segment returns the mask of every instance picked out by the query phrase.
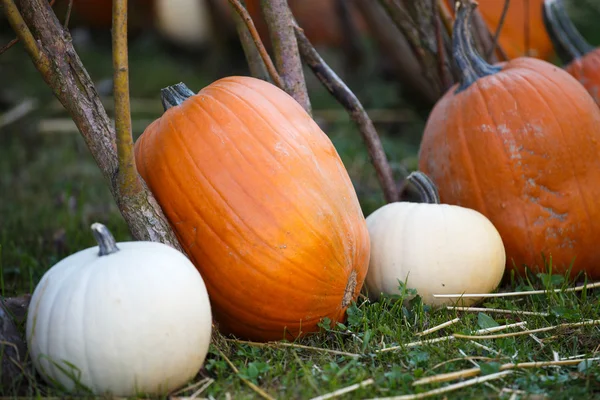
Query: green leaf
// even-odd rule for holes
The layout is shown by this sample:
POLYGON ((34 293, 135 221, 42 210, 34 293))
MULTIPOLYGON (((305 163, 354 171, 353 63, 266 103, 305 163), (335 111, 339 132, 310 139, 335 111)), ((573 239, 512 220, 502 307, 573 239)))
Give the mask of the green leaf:
POLYGON ((478 325, 483 329, 487 329, 493 327, 499 326, 499 325, 493 318, 486 314, 480 312, 478 315, 478 325))
POLYGON ((487 375, 499 372, 500 370, 501 364, 497 362, 490 362, 486 363, 480 364, 481 374, 483 375, 487 375))

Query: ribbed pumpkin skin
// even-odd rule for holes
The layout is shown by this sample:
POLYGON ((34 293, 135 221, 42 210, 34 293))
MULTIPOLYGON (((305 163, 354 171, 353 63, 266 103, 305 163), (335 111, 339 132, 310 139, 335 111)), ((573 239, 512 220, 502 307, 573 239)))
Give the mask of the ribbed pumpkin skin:
POLYGON ((452 88, 434 107, 427 122, 420 150, 419 169, 429 175, 438 187, 442 202, 475 209, 489 218, 501 234, 507 253, 507 268, 513 268, 513 260, 518 270, 525 264, 534 269, 536 265, 543 267, 541 253, 552 257, 553 271, 559 273, 565 272, 574 258, 573 274, 584 269, 592 279, 600 278, 600 251, 598 245, 600 228, 600 111, 584 88, 564 70, 542 61, 529 58, 519 58, 505 64, 501 72, 480 78, 465 90, 455 94, 456 87, 452 88))
POLYGON ((564 69, 577 79, 588 91, 599 106, 600 104, 600 48, 587 54, 580 58, 574 60, 569 64, 564 69))
POLYGON ((364 281, 368 267, 370 246, 366 222, 348 174, 331 141, 295 100, 272 84, 250 77, 227 77, 213 83, 178 106, 168 109, 162 117, 150 124, 135 145, 138 169, 165 212, 183 246, 206 282, 215 318, 222 332, 253 340, 275 340, 292 337, 318 330, 317 324, 323 316, 335 321, 342 321, 351 299, 356 299, 364 281))

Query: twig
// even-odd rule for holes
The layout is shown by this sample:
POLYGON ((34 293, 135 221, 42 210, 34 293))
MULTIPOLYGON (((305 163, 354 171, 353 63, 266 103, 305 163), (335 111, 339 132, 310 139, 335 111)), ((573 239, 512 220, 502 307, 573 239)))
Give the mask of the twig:
POLYGON ((434 370, 442 366, 459 361, 469 361, 473 360, 488 361, 493 360, 493 358, 482 356, 469 356, 467 357, 458 357, 441 362, 428 369, 427 372, 429 372, 434 370))
POLYGON ((347 393, 360 389, 373 384, 375 379, 370 378, 359 383, 351 385, 347 387, 339 389, 330 393, 312 398, 311 400, 324 400, 340 396, 347 393))
POLYGON ((290 9, 287 0, 261 0, 261 7, 264 18, 267 24, 273 48, 277 69, 284 83, 287 92, 310 114, 312 113, 310 100, 308 94, 297 43, 296 36, 294 32, 294 20, 290 9))
POLYGON ((242 24, 236 23, 238 34, 244 50, 250 70, 253 76, 260 77, 264 74, 262 72, 265 67, 274 84, 285 91, 285 85, 263 44, 259 34, 251 17, 245 7, 241 4, 239 0, 229 0, 229 4, 233 8, 242 24), (256 51, 258 51, 259 59, 256 58, 256 51), (248 39, 248 33, 250 36, 248 39))
POLYGON ((600 287, 600 282, 594 282, 596 283, 582 285, 571 288, 563 289, 544 290, 524 291, 517 292, 495 293, 467 294, 433 294, 433 297, 438 298, 470 298, 475 297, 479 298, 506 297, 516 296, 533 295, 552 293, 570 292, 577 291, 581 291, 585 289, 592 289, 600 287))
MULTIPOLYGON (((505 371, 513 369, 538 368, 550 366, 565 366, 576 365, 584 361, 593 361, 600 360, 600 358, 593 358, 589 359, 580 359, 551 361, 531 362, 517 363, 507 363, 500 366, 498 371, 505 371)), ((411 385, 416 386, 433 383, 440 383, 458 379, 462 379, 478 375, 482 370, 479 368, 472 368, 463 370, 440 374, 416 380, 411 385)))
POLYGON ((2 0, 2 2, 6 16, 12 28, 17 34, 17 39, 22 41, 26 50, 32 59, 33 62, 43 75, 48 75, 50 71, 50 61, 48 57, 44 52, 40 50, 36 41, 13 0, 2 0))
POLYGON ((262 389, 247 379, 239 375, 239 371, 226 355, 224 354, 222 350, 215 346, 216 350, 218 351, 220 355, 227 363, 238 377, 247 385, 254 391, 262 397, 269 400, 274 400, 274 398, 272 397, 262 389))
POLYGON ((512 371, 503 371, 501 372, 495 373, 480 377, 475 378, 462 382, 450 385, 440 388, 417 394, 405 395, 393 397, 378 398, 377 400, 415 400, 429 397, 449 392, 489 381, 499 379, 514 372, 512 371))
MULTIPOLYGON (((9 43, 0 49, 0 55, 1 55, 16 44, 17 43, 20 41, 19 37, 15 37, 17 38, 12 39, 9 43)), ((50 6, 53 6, 55 2, 55 0, 51 0, 50 2, 50 6)))
POLYGON ((73 4, 73 0, 69 0, 65 18, 64 25, 65 28, 69 28, 68 27, 70 20, 73 4))
POLYGON ((456 323, 460 321, 460 317, 459 319, 458 317, 454 319, 443 323, 436 326, 423 331, 416 334, 416 336, 423 336, 437 331, 456 323))
POLYGON ((483 349, 490 353, 497 355, 495 356, 500 356, 501 353, 489 347, 475 341, 471 340, 470 343, 475 346, 483 349))
POLYGON ((210 378, 204 378, 200 380, 182 388, 174 390, 173 392, 169 393, 169 397, 174 396, 176 396, 183 393, 197 388, 203 385, 208 381, 212 379, 210 378))
POLYGON ((435 83, 428 80, 416 55, 411 48, 409 40, 400 32, 390 16, 379 1, 354 1, 354 5, 362 15, 380 50, 385 56, 386 62, 392 66, 394 74, 413 99, 430 107, 438 100, 440 93, 435 83))
POLYGON ((42 0, 18 0, 19 9, 16 8, 14 0, 2 0, 8 19, 41 75, 77 126, 91 153, 109 185, 112 194, 123 216, 129 227, 134 239, 161 242, 183 251, 160 207, 152 195, 146 188, 135 198, 128 198, 120 195, 116 179, 118 168, 115 133, 93 83, 73 46, 69 36, 46 1, 42 0), (22 9, 22 15, 17 11, 22 9))
POLYGON ((327 352, 327 353, 357 358, 361 356, 360 354, 346 352, 325 348, 315 347, 285 342, 257 342, 247 341, 235 339, 226 339, 224 340, 239 344, 245 344, 257 347, 283 347, 296 348, 310 350, 320 352, 327 352))
MULTIPOLYGON (((541 340, 535 335, 531 333, 529 335, 535 342, 539 344, 541 348, 545 347, 545 345, 543 341, 541 340)), ((523 327, 520 328, 525 331, 528 329, 523 326, 523 327)), ((474 342, 473 340, 472 342, 474 342)))
POLYGON ((503 27, 510 3, 510 0, 504 0, 504 4, 502 12, 495 32, 492 40, 492 44, 490 48, 489 52, 487 56, 488 60, 490 58, 495 50, 498 43, 498 39, 503 27))
MULTIPOLYGON (((438 12, 432 12, 432 24, 434 25, 435 33, 435 38, 437 50, 437 61, 438 71, 441 81, 442 86, 442 90, 445 91, 451 86, 453 82, 449 79, 446 73, 446 61, 445 52, 444 41, 442 33, 442 23, 438 12)), ((437 6, 438 0, 432 0, 432 10, 437 11, 438 10, 437 6)))
POLYGON ((543 312, 538 312, 515 310, 502 309, 479 307, 465 307, 451 306, 447 306, 446 309, 451 310, 469 312, 481 312, 500 313, 507 314, 522 315, 539 316, 546 317, 551 314, 543 312))
POLYGON ((38 102, 37 100, 28 98, 24 100, 15 106, 4 113, 0 115, 0 128, 11 124, 23 118, 31 112, 37 108, 38 102))
POLYGON ((0 49, 0 55, 1 55, 17 43, 19 42, 19 38, 15 38, 11 40, 11 41, 1 48, 0 49))
POLYGON ((352 119, 357 125, 365 143, 378 177, 386 202, 394 202, 399 200, 398 190, 395 183, 392 170, 385 153, 382 143, 372 122, 358 99, 346 85, 323 60, 300 28, 295 25, 298 46, 305 62, 330 93, 336 98, 349 113, 352 119))
POLYGON ((118 165, 117 185, 120 195, 129 197, 138 195, 144 191, 136 168, 134 155, 129 96, 128 61, 128 50, 127 25, 128 19, 127 0, 113 0, 112 43, 113 69, 114 73, 113 80, 114 88, 116 141, 117 145, 118 165))
MULTIPOLYGON (((403 345, 390 347, 389 348, 379 349, 374 352, 379 353, 405 348, 409 348, 418 346, 426 344, 430 344, 445 341, 453 340, 458 337, 457 334, 456 334, 430 339, 408 343, 403 345)), ((520 326, 526 325, 526 321, 522 322, 481 329, 476 331, 475 334, 489 333, 520 326)))
POLYGON ((600 320, 590 320, 592 321, 587 321, 575 323, 565 323, 557 325, 518 332, 507 333, 503 334, 491 335, 465 335, 456 333, 452 335, 456 338, 468 339, 475 340, 480 339, 484 340, 491 339, 503 338, 533 334, 531 333, 545 332, 561 328, 570 328, 584 326, 593 326, 600 325, 600 320))

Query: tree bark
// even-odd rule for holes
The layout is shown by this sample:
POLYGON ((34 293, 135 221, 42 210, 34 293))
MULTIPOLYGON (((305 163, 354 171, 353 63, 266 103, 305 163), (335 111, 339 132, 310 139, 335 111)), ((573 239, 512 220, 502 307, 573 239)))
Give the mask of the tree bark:
POLYGON ((18 20, 18 16, 8 13, 16 11, 10 7, 11 0, 3 0, 5 12, 13 28, 21 40, 43 78, 74 121, 83 137, 91 153, 107 181, 114 198, 135 239, 161 242, 183 251, 177 239, 158 204, 142 180, 142 190, 133 194, 120 192, 118 187, 119 173, 119 164, 116 148, 116 135, 92 81, 73 47, 69 32, 63 28, 46 0, 16 0, 23 21, 18 20))
POLYGON ((308 94, 301 60, 298 49, 294 28, 293 16, 286 0, 261 0, 261 9, 269 30, 270 37, 272 42, 275 61, 279 74, 283 80, 286 88, 286 92, 292 96, 310 114, 312 114, 310 100, 308 94))

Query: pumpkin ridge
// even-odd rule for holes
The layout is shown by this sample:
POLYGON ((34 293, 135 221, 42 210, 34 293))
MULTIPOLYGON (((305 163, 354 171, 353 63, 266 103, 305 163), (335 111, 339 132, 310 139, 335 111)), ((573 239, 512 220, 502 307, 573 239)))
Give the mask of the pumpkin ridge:
MULTIPOLYGON (((465 169, 469 175, 469 180, 475 188, 476 199, 478 206, 483 212, 487 211, 485 202, 483 199, 483 191, 477 178, 477 170, 472 156, 469 150, 468 139, 462 122, 466 119, 462 107, 457 107, 451 102, 451 112, 455 113, 457 116, 456 126, 460 128, 458 138, 460 142, 460 146, 465 158, 469 170, 465 169)), ((459 105, 462 105, 463 101, 459 101, 459 105)), ((479 84, 479 79, 474 83, 479 84)))
MULTIPOLYGON (((478 92, 483 96, 483 101, 487 109, 487 114, 489 118, 493 123, 495 127, 495 136, 500 141, 500 145, 506 157, 507 163, 511 165, 510 169, 512 177, 515 182, 519 182, 524 180, 525 173, 521 165, 519 165, 520 174, 515 173, 516 164, 510 156, 503 142, 498 133, 498 127, 499 125, 490 110, 488 100, 485 95, 482 87, 478 92), (524 179, 518 178, 519 174, 524 179)), ((504 89, 507 94, 513 98, 518 107, 519 102, 509 89, 506 87, 501 79, 496 79, 496 83, 495 88, 499 88, 504 89)), ((526 230, 528 240, 529 244, 528 248, 533 260, 538 256, 534 254, 533 247, 534 242, 531 230, 526 230)), ((530 223, 527 217, 527 214, 521 206, 519 209, 525 226, 529 226, 530 223)), ((524 126, 523 117, 519 114, 522 123, 519 126, 524 126)), ((483 215, 487 215, 484 211, 483 215)), ((513 133, 510 134, 514 137, 513 133)))
MULTIPOLYGON (((595 231, 593 228, 594 225, 588 205, 584 197, 579 194, 584 193, 580 180, 576 174, 574 167, 576 164, 570 152, 568 154, 572 172, 572 178, 576 183, 579 196, 575 196, 580 199, 587 218, 590 224, 591 233, 595 231)), ((563 139, 563 143, 568 141, 566 139, 567 135, 560 121, 556 116, 556 113, 543 95, 524 75, 516 75, 528 84, 538 95, 542 99, 544 103, 551 112, 552 117, 558 126, 563 139)), ((555 86, 557 85, 550 79, 543 75, 543 79, 555 86)))
MULTIPOLYGON (((238 304, 233 298, 220 296, 219 292, 215 290, 214 293, 211 289, 212 296, 217 296, 222 299, 224 304, 228 304, 230 306, 226 309, 236 309, 240 311, 245 311, 244 307, 238 304)), ((238 253, 239 260, 241 260, 243 264, 249 265, 245 258, 237 252, 235 248, 230 247, 228 242, 223 240, 220 236, 216 235, 216 234, 209 225, 205 223, 210 229, 217 238, 228 245, 228 247, 238 253)), ((216 287, 207 275, 204 282, 212 289, 216 287)), ((260 275, 268 277, 265 272, 261 272, 260 268, 252 267, 253 271, 258 272, 260 275)), ((257 320, 257 314, 248 312, 249 313, 243 313, 247 315, 253 320, 257 320)), ((295 269, 302 271, 305 270, 295 261, 290 263, 290 264, 299 266, 295 269)), ((322 299, 324 300, 325 298, 330 296, 312 296, 315 300, 322 299)), ((278 321, 271 318, 263 320, 267 323, 271 323, 278 321)), ((321 280, 322 281, 316 280, 321 283, 321 285, 329 286, 329 283, 321 280)), ((305 289, 293 286, 295 290, 301 292, 305 289)), ((214 262, 209 261, 211 266, 213 267, 219 264, 214 262)), ((232 312, 225 312, 223 311, 220 313, 230 316, 232 312)), ((186 135, 173 135, 179 139, 180 139, 186 135)), ((273 259, 273 254, 271 251, 267 257, 273 259)), ((272 277, 272 281, 278 282, 276 277, 272 277)), ((173 178, 177 175, 172 173, 169 175, 173 178)), ((315 280, 315 276, 309 275, 311 279, 315 280)), ((191 253, 191 257, 196 260, 197 258, 191 253)), ((289 320, 283 319, 282 322, 289 322, 289 320)), ((203 220, 197 212, 195 211, 197 216, 203 220)), ((304 324, 308 322, 308 320, 303 320, 304 324)), ((247 324, 248 327, 252 327, 253 325, 247 324)), ((320 318, 326 315, 322 315, 317 317, 320 318)), ((242 285, 241 287, 243 288, 243 283, 244 282, 240 282, 242 285)), ((207 179, 202 173, 201 175, 206 179, 207 179)), ((276 262, 280 262, 280 260, 275 260, 276 262)), ((332 293, 331 296, 337 295, 332 293)), ((224 307, 219 307, 224 310, 224 307)), ((242 321, 237 321, 238 324, 242 321)), ((170 123, 173 121, 169 121, 170 123)), ((186 149, 187 152, 187 146, 186 149)))
MULTIPOLYGON (((333 199, 329 196, 333 192, 337 192, 329 187, 323 187, 323 185, 319 185, 322 190, 319 192, 320 196, 316 196, 312 191, 306 191, 301 185, 295 184, 305 193, 309 193, 311 199, 312 199, 322 203, 324 198, 329 200, 326 204, 328 209, 334 209, 333 204, 333 199)), ((248 102, 244 99, 224 88, 216 87, 218 89, 234 97, 250 107, 249 108, 256 110, 251 103, 248 102)), ((239 121, 239 119, 236 114, 223 105, 221 101, 209 94, 203 93, 203 95, 209 97, 219 104, 230 113, 239 121)), ((340 232, 342 231, 340 224, 335 216, 329 215, 327 222, 334 222, 335 225, 334 230, 340 232)), ((310 229, 317 239, 319 239, 325 242, 329 242, 330 240, 322 234, 317 235, 315 230, 311 225, 310 229)), ((282 140, 287 143, 299 158, 301 159, 304 157, 296 151, 296 149, 285 136, 282 136, 282 140)), ((296 203, 292 201, 282 192, 280 192, 282 197, 286 199, 293 209, 298 210, 296 203)), ((268 120, 264 119, 260 113, 256 112, 256 115, 260 117, 274 132, 278 131, 268 120)), ((336 258, 336 260, 340 267, 344 268, 345 272, 348 263, 336 258)), ((348 217, 346 213, 340 213, 344 218, 347 226, 351 226, 354 230, 354 225, 348 222, 348 217)), ((270 153, 268 147, 258 139, 256 143, 260 143, 262 147, 266 149, 268 155, 274 158, 270 153)), ((339 240, 344 249, 348 249, 346 242, 343 240, 339 240)), ((284 163, 280 163, 277 159, 275 159, 286 171, 291 172, 286 167, 284 163)), ((324 175, 321 175, 312 174, 321 182, 324 175)), ((264 100, 270 101, 266 96, 264 100)), ((320 172, 320 166, 316 164, 318 168, 320 172)), ((280 114, 285 118, 285 117, 281 112, 280 114)), ((302 219, 306 222, 305 218, 302 219)))
MULTIPOLYGON (((90 264, 87 269, 87 278, 82 286, 83 288, 83 293, 88 293, 90 284, 97 281, 91 279, 94 272, 102 271, 98 268, 90 268, 94 264, 90 264)), ((95 387, 97 380, 97 375, 92 365, 86 362, 85 365, 75 366, 80 369, 83 375, 86 369, 95 387)), ((91 315, 94 313, 90 311, 89 296, 84 296, 84 304, 81 306, 84 310, 84 315, 91 315)), ((87 320, 83 318, 81 320, 81 327, 82 337, 89 337, 90 335, 86 328, 90 326, 90 324, 86 324, 87 320)), ((85 359, 89 361, 89 347, 87 341, 83 340, 83 351, 85 354, 85 359)), ((70 301, 76 292, 76 291, 71 291, 70 301)), ((103 258, 99 257, 94 263, 96 263, 103 258)), ((64 353, 64 351, 60 353, 64 353)))
MULTIPOLYGON (((253 268, 251 269, 272 281, 277 282, 276 278, 270 276, 255 265, 246 260, 246 257, 239 253, 238 249, 229 242, 220 236, 195 208, 190 206, 194 211, 196 218, 204 222, 204 224, 213 234, 220 241, 232 252, 236 253, 242 263, 253 268)), ((250 226, 241 218, 235 213, 234 213, 240 220, 242 224, 248 228, 255 236, 263 242, 270 251, 260 252, 264 257, 270 259, 276 263, 279 263, 283 260, 273 257, 278 254, 273 252, 272 246, 261 237, 257 235, 255 230, 250 226)), ((198 175, 204 178, 218 195, 232 212, 232 209, 222 196, 214 187, 210 181, 202 172, 195 164, 198 175)), ((243 233, 236 224, 232 224, 234 230, 241 236, 243 233)), ((182 196, 189 205, 193 204, 186 196, 182 196)), ((169 174, 174 181, 178 181, 175 178, 178 174, 169 174)), ((210 261, 208 262, 213 266, 217 266, 218 262, 210 261)), ((292 264, 297 264, 294 260, 292 263, 290 259, 283 257, 286 260, 292 264)), ((319 281, 322 285, 326 285, 329 283, 325 281, 319 281)), ((180 146, 185 149, 185 151, 189 153, 186 146, 180 146)), ((206 260, 210 259, 205 251, 202 252, 207 256, 206 260)), ((186 135, 173 135, 179 138, 186 135)), ((207 284, 212 281, 206 277, 207 284)), ((302 288, 294 288, 301 292, 302 292, 302 288)), ((189 255, 194 259, 197 258, 193 255, 189 255)), ((303 271, 303 269, 299 266, 298 270, 303 271)), ((227 297, 227 301, 234 301, 227 297)), ((194 243, 198 240, 195 240, 191 243, 194 243)), ((192 161, 193 157, 189 156, 192 161)), ((182 187, 179 183, 178 187, 182 187)), ((201 263, 199 259, 197 263, 201 263)), ((171 127, 172 129, 176 129, 172 126, 171 127)), ((312 275, 309 276, 314 279, 312 275)))
MULTIPOLYGON (((290 208, 296 210, 297 215, 301 216, 302 220, 317 242, 328 243, 327 237, 323 234, 319 234, 317 229, 315 229, 313 224, 309 223, 306 219, 305 215, 301 213, 297 206, 298 205, 286 196, 284 192, 279 191, 280 197, 285 199, 288 204, 290 208)), ((240 121, 236 114, 234 113, 221 102, 217 99, 210 95, 203 94, 202 95, 210 98, 239 121, 240 121)), ((277 159, 273 157, 268 148, 259 140, 257 140, 266 151, 267 155, 273 158, 286 172, 290 173, 291 171, 287 169, 285 164, 279 162, 277 159)), ((334 256, 333 259, 341 268, 347 264, 342 262, 337 256, 330 246, 327 246, 330 254, 334 256)), ((244 223, 250 230, 254 232, 256 236, 260 238, 267 246, 267 248, 273 247, 253 229, 244 223)), ((195 103, 191 103, 196 107, 203 110, 208 118, 214 119, 211 115, 211 113, 203 109, 202 107, 195 103)), ((247 191, 244 186, 238 184, 242 191, 247 194, 249 199, 254 199, 247 191)), ((241 158, 246 159, 244 153, 239 150, 235 145, 231 147, 236 150, 241 157, 241 158)), ((297 187, 306 193, 301 186, 294 182, 295 186, 297 187)), ((311 196, 314 201, 316 197, 317 201, 321 199, 320 196, 316 196, 311 196)), ((311 254, 306 251, 304 247, 302 249, 298 248, 305 254, 311 254)), ((298 268, 299 270, 304 271, 303 268, 298 268)), ((277 220, 277 218, 273 217, 273 220, 277 220)), ((196 164, 196 169, 200 169, 199 168, 196 164)), ((324 280, 322 283, 327 284, 324 280)), ((338 230, 341 227, 337 226, 338 230)), ((274 215, 273 214, 269 212, 270 215, 274 215)), ((195 121, 192 122, 196 125, 195 121)), ((219 193, 222 198, 224 197, 219 193)), ((225 202, 228 206, 230 205, 225 202)), ((254 202, 258 204, 255 200, 254 202)), ((300 157, 300 154, 297 155, 300 157)))
MULTIPOLYGON (((341 213, 345 227, 350 227, 352 231, 352 235, 348 235, 351 239, 349 244, 352 250, 353 260, 356 260, 358 249, 357 242, 353 239, 356 235, 354 224, 352 224, 347 213, 341 213)), ((344 182, 353 193, 355 189, 351 181, 344 175, 348 172, 339 170, 343 167, 343 163, 340 158, 340 163, 337 167, 337 172, 341 175, 344 182)), ((248 105, 251 109, 256 110, 253 104, 249 103, 244 99, 227 89, 216 84, 215 88, 227 93, 248 105)), ((269 96, 263 96, 263 99, 279 112, 282 117, 286 118, 284 113, 280 109, 278 104, 274 102, 269 96)), ((322 192, 328 201, 327 206, 331 209, 331 205, 334 200, 330 195, 338 193, 336 191, 326 190, 330 188, 326 188, 322 192)), ((325 133, 325 138, 338 159, 340 155, 328 136, 325 133)), ((236 80, 235 84, 254 91, 256 89, 240 81, 236 80)), ((255 113, 274 130, 277 131, 272 125, 270 121, 266 120, 260 113, 255 113)), ((362 210, 356 199, 353 203, 362 214, 362 210)), ((343 245, 344 249, 348 250, 348 242, 344 240, 341 244, 343 245)), ((340 231, 340 223, 336 220, 335 230, 340 231)), ((283 139, 289 146, 290 141, 284 136, 283 139)), ((312 125, 317 123, 309 117, 312 125)), ((321 171, 320 165, 316 164, 317 169, 321 171)), ((314 126, 311 126, 311 131, 314 132, 314 126)), ((312 149, 309 141, 308 147, 312 149)), ((294 146, 291 147, 296 151, 294 146)), ((299 157, 301 155, 296 152, 299 157)), ((322 132, 316 132, 319 134, 322 132)), ((299 103, 297 106, 300 107, 299 103)))

